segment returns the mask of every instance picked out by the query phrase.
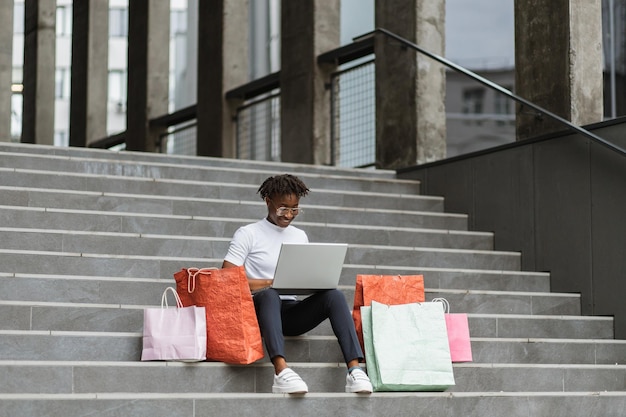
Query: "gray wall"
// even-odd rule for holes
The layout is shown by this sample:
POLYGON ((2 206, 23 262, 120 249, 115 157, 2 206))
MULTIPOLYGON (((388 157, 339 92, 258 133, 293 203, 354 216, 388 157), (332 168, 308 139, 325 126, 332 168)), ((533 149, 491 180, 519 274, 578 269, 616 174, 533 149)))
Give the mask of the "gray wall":
MULTIPOLYGON (((580 136, 566 133, 517 143, 482 152, 398 171, 399 177, 422 180, 422 194, 445 196, 446 211, 470 214, 469 224, 471 230, 495 232, 495 245, 497 250, 518 251, 522 253, 522 269, 530 271, 546 271, 551 273, 552 291, 581 293, 583 315, 615 315, 616 337, 626 338, 626 302, 622 299, 626 291, 626 157, 601 145, 580 136)), ((590 126, 596 134, 626 149, 626 119, 619 119, 612 122, 590 126)))

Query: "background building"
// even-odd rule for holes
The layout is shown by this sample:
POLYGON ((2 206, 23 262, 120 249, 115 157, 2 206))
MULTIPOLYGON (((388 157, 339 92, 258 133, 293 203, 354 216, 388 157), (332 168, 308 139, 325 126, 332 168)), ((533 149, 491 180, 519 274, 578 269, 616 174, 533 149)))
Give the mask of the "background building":
MULTIPOLYGON (((448 70, 446 102, 448 140, 447 147, 448 157, 509 142, 515 141, 514 105, 512 101, 477 84, 466 77, 448 70)), ((170 39, 170 81, 169 112, 196 104, 197 59, 197 14, 198 0, 171 0, 170 39)), ((480 22, 459 24, 455 16, 466 4, 450 1, 447 7, 453 22, 445 27, 454 45, 448 47, 449 53, 459 55, 458 63, 510 90, 514 90, 514 66, 510 56, 491 56, 502 52, 512 37, 512 33, 504 33, 501 49, 497 51, 485 50, 480 38, 472 37, 471 25, 478 26, 480 22), (475 50, 466 55, 460 53, 458 35, 463 30, 475 50)), ((621 1, 603 0, 603 8, 605 87, 605 116, 611 119, 626 113, 626 36, 626 6, 621 1)), ((111 135, 124 131, 126 126, 128 0, 109 0, 108 96, 107 133, 111 135)), ((261 0, 250 3, 250 81, 280 70, 280 0, 261 0)), ((55 114, 55 145, 66 146, 69 140, 72 10, 72 0, 57 0, 56 25, 55 114)), ((12 141, 20 141, 22 117, 21 89, 24 39, 24 0, 15 0, 14 14, 12 110, 11 127, 12 141)), ((355 36, 366 33, 374 28, 374 0, 342 0, 341 5, 341 45, 349 44, 355 36)), ((183 146, 185 139, 178 142, 172 141, 165 150, 175 153, 194 153, 194 146, 183 146)), ((356 126, 358 135, 374 135, 373 129, 356 126)), ((501 9, 507 19, 511 19, 512 7, 501 9)), ((349 105, 350 99, 345 99, 342 105, 349 105)), ((456 61, 456 55, 448 58, 456 61)))

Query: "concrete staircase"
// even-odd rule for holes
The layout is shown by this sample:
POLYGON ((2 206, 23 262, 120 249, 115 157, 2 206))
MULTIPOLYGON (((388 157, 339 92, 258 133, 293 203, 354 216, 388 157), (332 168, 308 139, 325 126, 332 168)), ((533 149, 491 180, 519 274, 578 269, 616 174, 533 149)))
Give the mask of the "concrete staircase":
POLYGON ((0 143, 0 416, 185 416, 393 416, 626 416, 626 341, 614 340, 612 318, 580 316, 580 296, 549 292, 549 274, 520 271, 520 253, 493 251, 493 234, 468 231, 466 215, 445 212, 443 198, 419 195, 419 183, 395 179, 394 172, 341 169, 300 165, 61 148, 0 143), (342 241, 350 244, 341 284, 351 307, 356 273, 425 274, 427 298, 446 297, 455 312, 469 312, 474 362, 454 365, 456 386, 445 393, 375 393, 368 397, 343 393, 345 370, 338 345, 327 322, 308 335, 287 339, 288 358, 293 368, 308 382, 311 391, 304 398, 270 394, 272 369, 267 359, 245 367, 206 362, 191 364, 140 361, 143 308, 159 304, 163 289, 174 284, 172 275, 182 267, 220 265, 235 228, 265 216, 265 207, 255 190, 267 176, 285 172, 298 174, 313 191, 301 202, 306 212, 296 221, 314 241, 342 241))

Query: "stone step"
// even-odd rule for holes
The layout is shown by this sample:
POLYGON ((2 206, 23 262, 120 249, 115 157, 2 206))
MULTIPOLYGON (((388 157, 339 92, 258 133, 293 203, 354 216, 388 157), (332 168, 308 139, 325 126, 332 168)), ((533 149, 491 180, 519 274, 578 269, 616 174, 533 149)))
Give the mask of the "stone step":
MULTIPOLYGON (((230 237, 217 238, 213 237, 150 235, 121 233, 107 233, 52 231, 45 229, 0 228, 0 248, 7 250, 55 251, 73 253, 122 255, 181 256, 199 258, 206 256, 223 258, 227 254, 230 237)), ((519 254, 508 252, 500 252, 484 250, 450 249, 443 248, 373 245, 361 245, 350 243, 346 257, 346 263, 356 264, 371 263, 378 265, 412 265, 412 261, 422 257, 446 259, 451 263, 472 265, 476 268, 494 265, 500 268, 519 269, 519 254)))
MULTIPOLYGON (((195 214, 176 215, 135 212, 114 212, 106 210, 97 211, 91 210, 14 206, 0 206, 0 220, 6 225, 10 224, 16 227, 27 227, 29 223, 40 228, 78 230, 117 231, 151 233, 156 231, 167 232, 185 229, 198 230, 195 234, 213 230, 223 218, 243 220, 249 223, 260 219, 267 215, 267 210, 261 203, 228 203, 216 201, 216 204, 206 205, 202 211, 195 214), (103 219, 91 226, 94 221, 94 216, 103 219), (77 226, 71 227, 71 220, 75 220, 77 226)), ((372 210, 361 208, 344 208, 340 207, 328 208, 303 206, 305 211, 293 224, 299 226, 308 223, 318 223, 322 225, 338 225, 390 227, 391 231, 396 227, 467 231, 467 216, 432 212, 417 212, 390 210, 372 210)))
MULTIPOLYGON (((0 260, 3 264, 3 272, 24 273, 39 273, 43 271, 54 274, 73 274, 86 268, 96 271, 105 271, 114 276, 132 276, 135 272, 140 276, 163 277, 169 276, 184 267, 204 267, 221 266, 229 242, 225 240, 219 245, 212 245, 212 251, 203 256, 186 256, 184 251, 170 251, 164 250, 162 254, 119 254, 100 252, 89 252, 88 248, 77 248, 74 252, 54 251, 38 251, 14 249, 0 249, 0 260), (155 273, 165 261, 173 262, 176 266, 162 272, 155 273), (29 266, 28 258, 39 254, 38 265, 29 266), (112 263, 118 264, 114 269, 108 271, 112 263)), ((454 249, 393 247, 383 246, 349 245, 344 268, 351 265, 356 266, 373 267, 389 265, 409 267, 420 265, 424 267, 477 269, 520 270, 520 254, 512 252, 478 251, 454 249)), ((115 240, 110 240, 109 244, 114 244, 115 240)), ((356 273, 365 273, 363 269, 356 273)))
MULTIPOLYGON (((72 302, 65 301, 66 297, 56 300, 50 296, 47 301, 25 300, 15 296, 15 300, 0 300, 0 313, 5 319, 0 325, 0 330, 69 331, 100 332, 143 332, 143 309, 150 305, 155 306, 161 301, 155 297, 149 305, 72 302)), ((609 339, 613 337, 613 319, 606 317, 591 317, 572 315, 543 315, 494 313, 480 314, 469 312, 468 319, 472 337, 493 337, 512 338, 529 337, 552 338, 570 338, 609 339)), ((329 323, 326 321, 308 334, 312 336, 331 336, 333 333, 329 323)), ((427 300, 441 294, 427 292, 427 300)), ((488 298, 482 297, 486 305, 494 302, 488 298)), ((351 308, 354 301, 346 299, 347 305, 351 308)), ((464 305, 460 302, 458 310, 464 309, 464 305)), ((171 306, 174 300, 169 300, 171 306)))
MULTIPOLYGON (((159 195, 103 192, 92 190, 47 189, 34 186, 0 186, 0 205, 17 205, 39 207, 72 208, 117 211, 137 211, 134 207, 139 207, 143 211, 151 213, 172 214, 186 214, 201 211, 208 204, 225 200, 262 202, 257 193, 258 186, 223 183, 205 183, 206 196, 219 195, 219 198, 201 197, 190 197, 183 195, 159 195)), ((303 203, 320 206, 351 207, 364 207, 381 209, 443 212, 443 198, 419 195, 364 192, 323 189, 315 189, 310 198, 302 199, 303 203)))
MULTIPOLYGON (((25 174, 46 174, 51 177, 60 177, 73 183, 79 178, 83 181, 103 179, 99 184, 107 182, 126 183, 133 181, 137 183, 176 184, 200 185, 208 183, 221 184, 241 184, 258 188, 263 181, 270 176, 284 173, 275 169, 263 171, 243 168, 210 167, 184 167, 166 164, 146 164, 135 162, 112 161, 104 163, 96 160, 72 160, 66 159, 58 160, 53 157, 39 157, 31 161, 26 161, 16 155, 4 154, 4 158, 0 152, 0 173, 3 177, 10 173, 22 176, 24 181, 30 178, 25 174)), ((297 174, 312 192, 318 189, 325 189, 414 195, 419 193, 419 181, 390 178, 367 178, 334 174, 321 175, 298 172, 297 174)), ((41 184, 31 183, 13 184, 8 180, 2 185, 28 185, 41 187, 41 184)))
MULTIPOLYGON (((210 178, 226 182, 260 184, 269 176, 283 173, 286 169, 303 167, 303 165, 275 163, 263 164, 227 161, 218 163, 213 159, 204 163, 194 164, 172 161, 166 157, 161 160, 140 160, 136 158, 130 160, 98 157, 94 158, 78 155, 55 155, 0 151, 0 166, 16 169, 32 169, 62 172, 78 172, 109 176, 124 176, 197 180, 203 181, 210 178)), ((366 173, 358 169, 329 169, 323 170, 309 168, 298 170, 298 174, 310 188, 310 183, 318 183, 326 178, 332 178, 335 185, 331 187, 335 189, 343 187, 349 190, 353 183, 368 183, 367 187, 383 185, 394 187, 403 185, 409 188, 419 185, 419 181, 399 179, 388 171, 380 174, 372 170, 366 173)), ((399 193, 403 188, 397 188, 399 193)))
MULTIPOLYGON (((44 298, 36 300, 44 301, 48 296, 58 300, 57 295, 71 290, 82 295, 72 301, 79 302, 107 302, 115 296, 119 303, 127 304, 137 302, 136 293, 147 293, 146 300, 153 300, 159 296, 165 287, 173 283, 172 275, 162 278, 101 276, 9 273, 0 272, 0 285, 10 285, 11 294, 28 294, 33 297, 37 294, 44 298), (37 290, 45 287, 43 291, 37 290)), ((447 289, 503 291, 542 292, 549 292, 549 275, 544 273, 520 272, 457 270, 449 269, 423 268, 419 270, 407 271, 409 275, 423 274, 427 290, 447 289)), ((354 286, 358 266, 346 266, 339 284, 354 286)), ((369 269, 364 273, 380 275, 381 270, 369 269)), ((147 301, 141 301, 140 304, 147 304, 147 301)), ((396 270, 393 275, 398 275, 396 270)))
MULTIPOLYGON (((576 294, 558 293, 537 293, 428 289, 425 293, 427 301, 442 297, 449 301, 452 312, 463 312, 477 314, 538 315, 558 316, 567 315, 580 316, 580 296, 576 294)), ((83 286, 75 286, 73 281, 67 281, 52 289, 50 284, 61 283, 56 280, 47 280, 41 287, 33 288, 33 283, 43 283, 39 281, 30 281, 16 285, 14 281, 24 279, 18 278, 8 279, 0 277, 0 289, 7 290, 6 294, 16 294, 2 301, 32 302, 39 303, 47 301, 57 303, 75 303, 92 304, 117 309, 121 306, 138 306, 138 308, 160 304, 162 291, 168 286, 175 286, 174 280, 164 282, 151 287, 140 285, 134 286, 143 294, 130 296, 121 294, 121 290, 130 286, 113 286, 116 282, 109 282, 109 289, 102 285, 97 294, 87 294, 96 299, 87 302, 83 286), (102 293, 108 295, 106 299, 93 297, 102 293), (27 290, 18 295, 16 288, 27 290)), ((354 285, 343 285, 339 287, 345 296, 348 305, 352 307, 354 300, 354 285)))
POLYGON ((604 416, 621 416, 626 408, 626 393, 621 391, 543 392, 509 392, 377 393, 368 396, 340 393, 310 393, 302 397, 276 394, 238 393, 205 393, 198 389, 188 393, 150 393, 146 394, 130 393, 40 394, 12 394, 0 395, 2 403, 1 417, 24 415, 25 408, 32 416, 45 417, 81 417, 87 414, 108 415, 113 409, 117 415, 139 417, 192 417, 257 415, 262 416, 285 415, 296 415, 300 417, 319 417, 322 410, 332 410, 333 415, 350 415, 366 417, 426 415, 433 417, 448 417, 452 415, 527 417, 532 416, 573 417, 604 416))
POLYGON ((71 147, 60 147, 54 146, 0 142, 0 152, 20 155, 64 157, 74 159, 95 159, 99 161, 111 161, 115 164, 119 161, 136 163, 159 164, 194 167, 220 167, 278 172, 290 172, 294 171, 322 175, 339 175, 379 179, 397 179, 395 170, 349 168, 332 166, 265 161, 249 160, 215 157, 193 156, 144 152, 122 151, 116 151, 71 147))
MULTIPOLYGON (((117 252, 132 253, 122 249, 122 245, 130 245, 137 251, 144 247, 158 252, 165 251, 169 253, 185 253, 191 257, 193 253, 202 254, 211 253, 211 247, 216 244, 222 249, 224 239, 229 242, 237 228, 249 223, 247 220, 224 219, 212 235, 185 234, 186 230, 181 230, 177 235, 169 234, 141 232, 123 233, 105 231, 38 228, 42 224, 32 224, 28 227, 18 227, 16 223, 9 227, 0 227, 0 246, 5 249, 18 249, 49 250, 58 249, 74 251, 70 248, 95 248, 102 244, 104 249, 110 247, 107 242, 118 241, 117 252)), ((479 250, 493 250, 493 235, 489 234, 458 231, 450 231, 431 229, 390 228, 369 226, 336 225, 332 226, 315 223, 302 222, 297 225, 306 231, 311 242, 320 242, 327 239, 331 230, 334 241, 355 244, 366 242, 372 245, 479 250)), ((68 215, 65 224, 70 225, 72 217, 68 215)), ((26 216, 22 216, 20 224, 26 224, 26 216)))
MULTIPOLYGON (((0 249, 0 263, 5 274, 39 274, 43 272, 53 275, 69 275, 100 276, 103 272, 113 277, 145 277, 167 279, 172 279, 173 274, 184 268, 199 267, 221 267, 223 258, 203 258, 138 256, 56 252, 38 252, 22 250, 8 250, 0 249), (37 258, 38 264, 32 263, 33 257, 37 258)), ((345 284, 355 283, 356 274, 397 275, 411 275, 428 273, 432 280, 442 279, 444 282, 453 281, 460 285, 464 282, 466 273, 469 279, 475 279, 481 282, 493 276, 505 276, 512 273, 522 279, 528 275, 524 273, 504 268, 497 268, 491 272, 479 268, 475 269, 468 267, 444 265, 429 265, 435 261, 424 259, 421 267, 394 265, 396 266, 362 264, 345 264, 342 271, 341 282, 345 284), (440 279, 433 273, 438 271, 449 271, 452 275, 446 274, 440 279)), ((541 274, 532 277, 545 278, 541 274)))
MULTIPOLYGON (((95 364, 80 362, 20 362, 14 363, 1 361, 0 366, 0 388, 3 394, 19 393, 28 394, 147 393, 271 393, 272 374, 273 370, 268 364, 236 367, 207 362, 190 364, 168 363, 141 363, 109 362, 95 364)), ((626 391, 626 383, 623 377, 626 365, 539 365, 517 364, 454 364, 455 386, 449 388, 447 392, 577 392, 597 390, 602 391, 626 391)), ((293 363, 292 367, 308 384, 310 393, 344 393, 345 377, 345 366, 340 363, 293 363)))
MULTIPOLYGON (((2 301, 47 302, 99 304, 153 306, 160 303, 162 294, 166 287, 177 285, 172 277, 165 279, 107 277, 57 276, 0 273, 0 294, 5 294, 2 301)), ((580 295, 576 294, 564 293, 455 289, 443 289, 429 286, 431 281, 428 275, 424 275, 426 300, 443 297, 449 301, 451 312, 471 312, 477 314, 523 314, 546 315, 579 314, 580 295)), ((351 284, 342 284, 339 288, 344 292, 348 304, 352 305, 356 276, 353 275, 351 284)))
MULTIPOLYGON (((142 346, 142 332, 105 332, 0 330, 0 360, 101 361, 140 361, 142 346)), ((471 340, 474 363, 525 363, 548 364, 626 364, 626 342, 622 340, 607 339, 517 338, 475 338, 471 340)), ((300 336, 287 338, 286 355, 291 362, 338 362, 342 361, 339 347, 334 336, 300 336)), ((265 357, 261 362, 268 362, 265 357)))

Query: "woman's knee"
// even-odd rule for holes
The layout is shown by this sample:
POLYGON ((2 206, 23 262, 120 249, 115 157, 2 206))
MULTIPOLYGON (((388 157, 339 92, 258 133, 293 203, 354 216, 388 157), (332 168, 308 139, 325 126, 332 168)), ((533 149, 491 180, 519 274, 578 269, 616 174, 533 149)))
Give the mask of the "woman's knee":
POLYGON ((333 307, 338 306, 347 307, 347 302, 344 295, 340 290, 336 289, 332 289, 325 292, 325 298, 328 305, 333 307))

